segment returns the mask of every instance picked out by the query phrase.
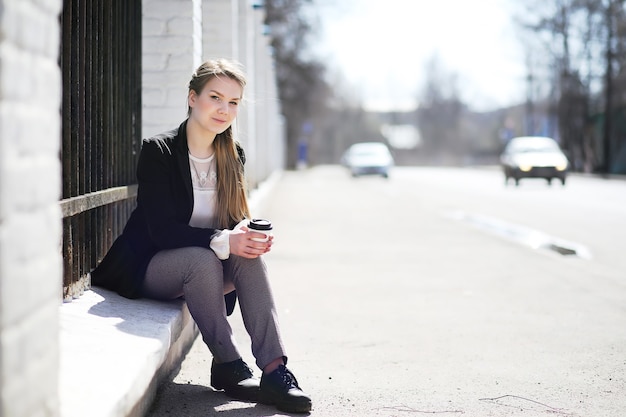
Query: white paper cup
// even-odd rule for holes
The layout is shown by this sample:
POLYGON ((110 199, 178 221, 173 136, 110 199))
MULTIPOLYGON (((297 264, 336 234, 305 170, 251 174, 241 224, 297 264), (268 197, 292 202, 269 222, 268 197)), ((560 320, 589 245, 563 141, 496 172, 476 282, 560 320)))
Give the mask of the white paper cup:
POLYGON ((265 219, 251 219, 248 225, 249 230, 258 233, 264 234, 266 238, 252 238, 251 240, 259 242, 266 242, 268 241, 273 229, 272 225, 270 221, 265 219))

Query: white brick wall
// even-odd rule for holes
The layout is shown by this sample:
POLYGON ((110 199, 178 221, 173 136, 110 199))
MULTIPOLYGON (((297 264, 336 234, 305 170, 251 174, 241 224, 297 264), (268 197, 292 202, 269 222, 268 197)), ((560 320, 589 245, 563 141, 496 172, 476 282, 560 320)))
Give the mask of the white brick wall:
POLYGON ((63 0, 0 0, 0 416, 20 417, 59 416, 57 387, 59 361, 58 334, 58 310, 62 292, 61 215, 58 203, 61 191, 60 134, 61 74, 57 63, 60 33, 58 18, 63 0))
POLYGON ((205 59, 214 58, 227 58, 239 60, 237 40, 239 36, 239 29, 236 25, 236 20, 239 10, 237 1, 229 0, 204 0, 202 9, 203 17, 203 51, 205 59))
POLYGON ((143 67, 142 78, 143 91, 142 96, 142 136, 147 137, 178 126, 186 116, 187 108, 186 104, 187 86, 196 62, 200 62, 200 57, 195 57, 199 52, 197 46, 198 39, 194 39, 194 21, 201 22, 198 9, 193 0, 143 0, 142 44, 143 52, 142 63, 143 67))

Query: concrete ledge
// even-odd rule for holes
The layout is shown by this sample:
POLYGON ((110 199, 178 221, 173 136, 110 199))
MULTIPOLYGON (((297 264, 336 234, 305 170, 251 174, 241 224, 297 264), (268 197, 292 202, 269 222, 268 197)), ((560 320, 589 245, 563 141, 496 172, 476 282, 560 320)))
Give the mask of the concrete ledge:
MULTIPOLYGON (((62 417, 143 417, 149 409, 159 386, 180 364, 199 333, 184 301, 162 302, 144 299, 132 300, 120 296, 113 292, 94 287, 78 298, 60 306, 60 371, 59 392, 62 417)), ((250 193, 249 204, 254 215, 262 215, 263 203, 282 175, 279 169, 250 193)))
POLYGON ((94 288, 70 303, 64 303, 60 308, 60 379, 59 390, 62 417, 94 417, 143 416, 150 406, 160 382, 178 366, 198 334, 197 329, 183 301, 161 302, 150 300, 129 300, 109 291, 94 288))

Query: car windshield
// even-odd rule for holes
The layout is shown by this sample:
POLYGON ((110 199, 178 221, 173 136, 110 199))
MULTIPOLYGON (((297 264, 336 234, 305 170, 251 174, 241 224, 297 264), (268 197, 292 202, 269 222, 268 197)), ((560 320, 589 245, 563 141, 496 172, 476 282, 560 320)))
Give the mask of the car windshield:
POLYGON ((387 153, 387 150, 385 146, 381 144, 375 144, 369 145, 362 145, 353 147, 350 151, 350 154, 354 156, 363 156, 377 154, 382 155, 387 153))
POLYGON ((557 149, 553 146, 537 146, 533 147, 521 147, 514 149, 517 152, 552 152, 556 150, 557 149))
POLYGON ((558 151, 559 149, 558 145, 556 142, 549 140, 528 140, 524 141, 520 141, 511 143, 510 151, 516 153, 527 153, 531 152, 535 153, 550 152, 558 151))

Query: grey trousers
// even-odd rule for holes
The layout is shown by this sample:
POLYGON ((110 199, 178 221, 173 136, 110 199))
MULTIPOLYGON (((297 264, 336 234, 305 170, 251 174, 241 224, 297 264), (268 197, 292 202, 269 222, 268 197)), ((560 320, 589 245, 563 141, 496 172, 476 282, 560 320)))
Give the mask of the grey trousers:
POLYGON ((268 279, 266 266, 262 258, 250 259, 232 255, 228 260, 220 261, 212 250, 198 247, 187 247, 161 251, 152 258, 147 269, 142 291, 145 297, 161 300, 169 300, 184 297, 191 314, 198 327, 203 339, 217 363, 229 362, 241 358, 231 327, 227 319, 224 294, 236 289, 244 325, 251 339, 252 350, 257 366, 261 369, 277 358, 286 357, 279 330, 276 310, 268 279))

